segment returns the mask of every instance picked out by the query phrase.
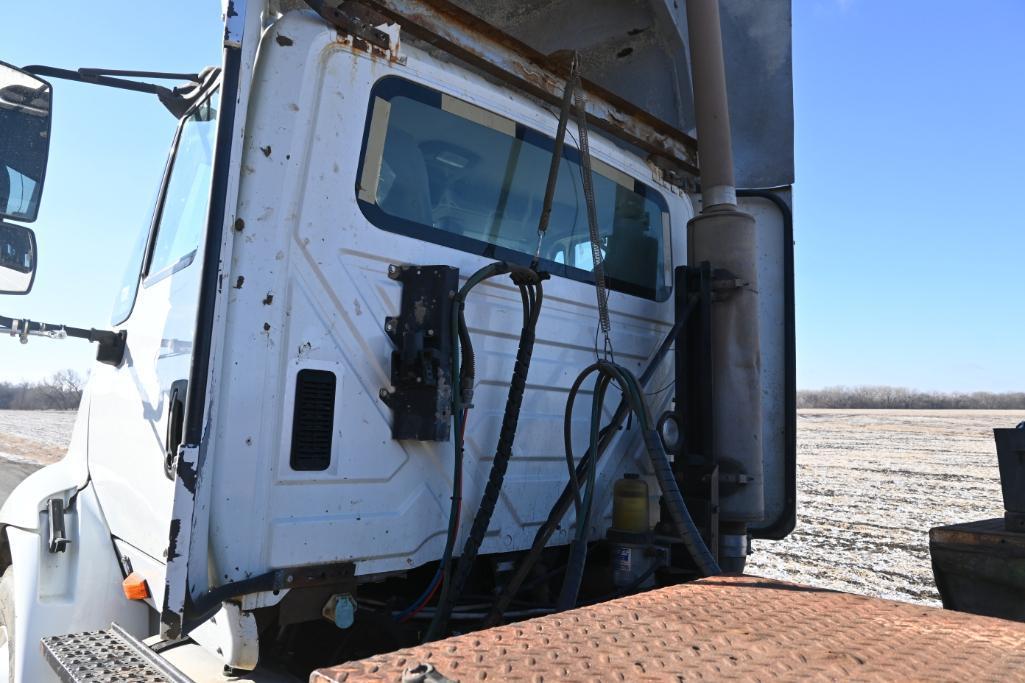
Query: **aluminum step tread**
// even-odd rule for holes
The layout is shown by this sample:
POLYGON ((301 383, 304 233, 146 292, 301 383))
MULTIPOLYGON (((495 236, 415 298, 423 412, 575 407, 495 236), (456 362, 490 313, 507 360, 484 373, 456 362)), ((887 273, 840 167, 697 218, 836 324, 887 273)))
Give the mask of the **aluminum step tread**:
POLYGON ((91 683, 121 682, 136 683, 183 683, 190 680, 138 640, 114 623, 109 630, 83 632, 46 637, 41 640, 43 654, 60 679, 66 683, 86 682, 91 683))

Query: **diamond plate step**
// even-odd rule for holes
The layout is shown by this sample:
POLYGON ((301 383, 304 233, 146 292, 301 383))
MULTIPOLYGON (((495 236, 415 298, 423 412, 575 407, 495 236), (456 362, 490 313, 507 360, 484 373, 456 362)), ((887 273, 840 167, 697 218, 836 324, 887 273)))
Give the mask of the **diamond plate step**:
POLYGON ((61 680, 67 683, 89 682, 94 683, 118 682, 135 683, 191 683, 191 680, 118 625, 113 623, 110 630, 67 634, 43 638, 41 643, 44 656, 61 680))

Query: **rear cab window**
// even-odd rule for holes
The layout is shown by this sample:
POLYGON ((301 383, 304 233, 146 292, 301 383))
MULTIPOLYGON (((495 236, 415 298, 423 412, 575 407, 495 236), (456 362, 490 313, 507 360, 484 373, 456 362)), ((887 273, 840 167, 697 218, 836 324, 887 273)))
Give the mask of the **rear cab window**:
MULTIPOLYGON (((487 257, 523 264, 531 262, 538 243, 537 230, 554 142, 553 138, 471 103, 398 77, 387 77, 374 84, 371 94, 355 190, 361 211, 373 225, 389 231, 487 257)), ((592 170, 596 209, 608 283, 611 289, 660 302, 668 298, 671 288, 670 217, 665 199, 655 189, 592 156, 592 170)), ((593 267, 579 153, 568 131, 552 208, 550 226, 541 244, 541 267, 554 275, 593 283, 593 267)))

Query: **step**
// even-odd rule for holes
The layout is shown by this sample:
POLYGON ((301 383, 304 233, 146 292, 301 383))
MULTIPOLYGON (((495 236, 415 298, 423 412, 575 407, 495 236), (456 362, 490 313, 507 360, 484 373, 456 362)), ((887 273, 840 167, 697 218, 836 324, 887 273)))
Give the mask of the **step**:
POLYGON ((109 630, 67 634, 43 638, 41 642, 43 654, 60 679, 66 683, 76 683, 80 681, 92 683, 120 682, 131 683, 191 683, 189 679, 140 641, 116 624, 112 624, 109 630))

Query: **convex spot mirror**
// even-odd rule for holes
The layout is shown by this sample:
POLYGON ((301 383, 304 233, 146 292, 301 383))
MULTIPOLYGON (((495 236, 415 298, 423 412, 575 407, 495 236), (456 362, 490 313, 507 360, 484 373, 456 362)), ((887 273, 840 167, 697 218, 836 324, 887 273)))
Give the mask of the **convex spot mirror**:
POLYGON ((0 217, 31 223, 36 219, 47 165, 50 134, 52 88, 48 83, 22 70, 0 62, 0 217))
POLYGON ((0 294, 26 294, 32 289, 37 262, 37 250, 35 237, 32 230, 23 226, 0 222, 0 294))

